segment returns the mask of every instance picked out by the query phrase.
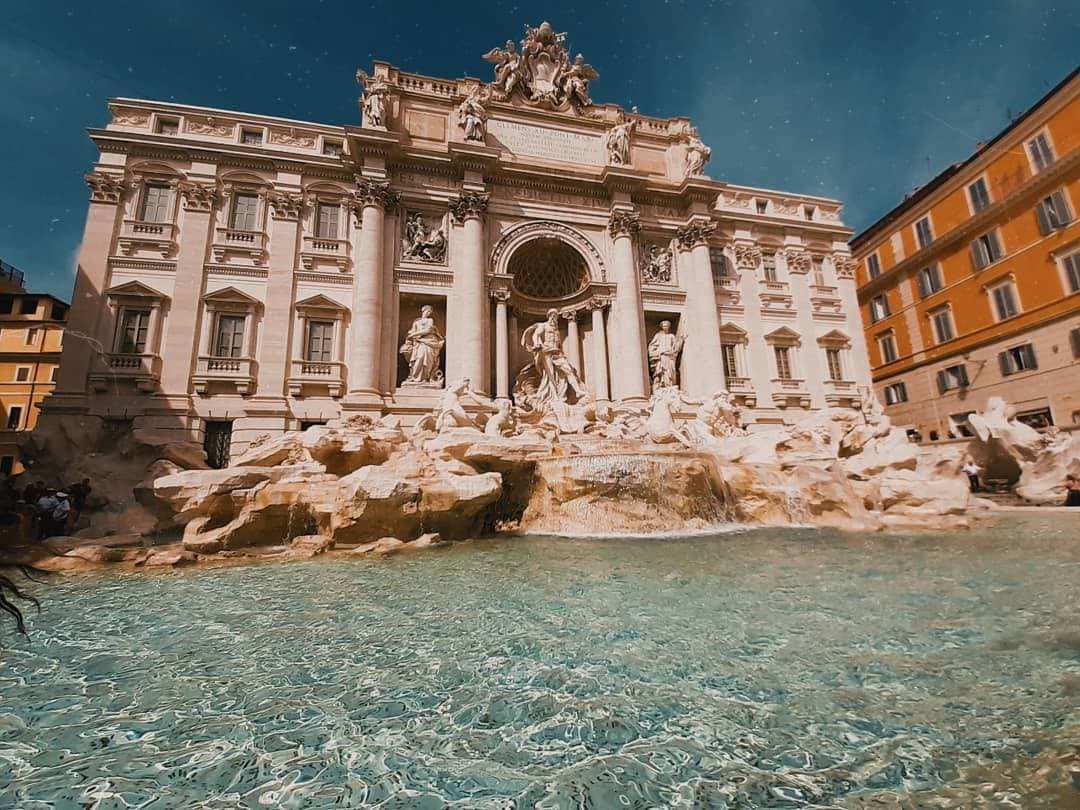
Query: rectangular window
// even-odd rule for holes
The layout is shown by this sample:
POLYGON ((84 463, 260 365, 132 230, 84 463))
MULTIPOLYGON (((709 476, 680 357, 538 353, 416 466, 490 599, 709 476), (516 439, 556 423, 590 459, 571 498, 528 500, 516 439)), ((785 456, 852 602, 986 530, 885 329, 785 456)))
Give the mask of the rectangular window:
POLYGON ((921 298, 925 298, 941 290, 944 287, 941 275, 940 267, 938 264, 934 264, 920 270, 918 277, 918 285, 921 298))
POLYGON ((949 437, 954 438, 961 437, 970 438, 975 435, 970 425, 969 417, 974 411, 969 411, 961 413, 949 415, 949 437))
POLYGON ((28 328, 26 335, 26 345, 36 345, 38 337, 39 329, 37 328, 28 328))
POLYGON ((316 236, 321 239, 339 239, 339 217, 340 207, 337 203, 319 202, 316 211, 316 236))
POLYGON ((866 260, 868 274, 870 279, 874 279, 880 276, 881 272, 879 256, 875 253, 869 255, 866 260))
POLYGON ((14 456, 7 455, 0 458, 0 473, 7 475, 11 475, 14 465, 14 456))
POLYGON ((235 195, 233 206, 231 225, 232 229, 237 230, 252 231, 256 230, 259 197, 254 194, 240 193, 235 195))
POLYGON ((21 300, 20 313, 26 315, 31 315, 36 314, 38 307, 38 298, 31 296, 24 296, 21 300))
POLYGON ((871 299, 870 306, 871 320, 875 323, 890 315, 890 311, 886 294, 881 294, 871 299))
POLYGON ((965 387, 969 384, 966 366, 962 364, 958 364, 938 371, 937 376, 939 390, 942 394, 947 391, 965 387))
POLYGON ((223 315, 218 315, 217 324, 217 332, 215 344, 215 357, 238 358, 244 355, 243 346, 245 319, 243 315, 223 315))
POLYGON ((762 258, 763 278, 767 281, 778 281, 776 270, 776 256, 775 252, 764 252, 762 258))
POLYGON ((22 419, 22 406, 11 406, 8 413, 7 426, 7 430, 18 430, 20 427, 22 419))
POLYGON ((1010 281, 992 288, 991 293, 994 310, 997 320, 1002 321, 1013 317, 1018 314, 1019 308, 1016 300, 1015 287, 1010 281))
POLYGON ((1065 228, 1072 219, 1064 189, 1058 189, 1038 202, 1035 208, 1035 212, 1038 225, 1041 235, 1047 235, 1055 230, 1065 228))
POLYGON ((973 213, 977 213, 988 207, 991 203, 987 186, 984 178, 980 178, 968 186, 968 193, 971 206, 973 213))
POLYGON ((169 215, 170 190, 168 184, 156 183, 147 183, 144 187, 140 220, 148 222, 167 222, 169 215))
POLYGON ((740 377, 737 360, 736 345, 731 343, 721 343, 722 353, 723 367, 725 378, 733 378, 740 377))
POLYGON ((946 307, 933 311, 930 315, 935 337, 937 343, 945 343, 955 338, 955 333, 952 316, 950 309, 946 307))
POLYGON ((1032 344, 1026 344, 1010 348, 998 354, 999 364, 1002 376, 1009 376, 1018 372, 1037 368, 1037 362, 1032 344))
POLYGON ((156 130, 157 134, 174 135, 178 134, 179 128, 179 121, 176 119, 160 118, 157 121, 156 130))
POLYGON ((813 220, 816 212, 816 210, 814 206, 805 205, 803 209, 804 213, 805 220, 813 220))
POLYGON ((118 352, 128 354, 145 354, 150 315, 150 310, 124 310, 121 322, 120 337, 118 352))
POLYGON ((1080 328, 1073 328, 1070 333, 1070 341, 1074 358, 1080 359, 1080 328))
POLYGON ((343 151, 343 147, 341 142, 336 141, 324 140, 322 154, 324 155, 334 157, 340 157, 343 151))
POLYGON ((14 303, 14 297, 9 294, 0 295, 0 314, 8 314, 12 312, 14 303))
POLYGON ((1080 292, 1080 252, 1066 256, 1063 262, 1069 294, 1080 292))
POLYGON ((783 380, 789 380, 793 379, 790 351, 790 347, 784 346, 774 346, 774 354, 776 362, 778 379, 783 380))
POLYGON ((821 287, 826 286, 826 280, 823 265, 823 257, 812 256, 813 278, 814 285, 821 287))
POLYGON ((927 248, 933 241, 933 236, 929 217, 924 217, 915 223, 915 231, 917 242, 920 248, 927 248))
POLYGON ((17 382, 24 382, 29 381, 31 368, 26 366, 16 367, 15 380, 17 382))
POLYGON ((829 379, 832 381, 842 381, 844 378, 841 350, 837 348, 828 348, 825 350, 829 379))
POLYGON ((308 335, 306 360, 313 362, 332 362, 334 329, 335 323, 331 321, 308 321, 308 335))
POLYGON ((1055 159, 1053 152, 1045 133, 1041 133, 1026 143, 1028 150, 1035 172, 1041 172, 1053 163, 1055 159))
POLYGON ((726 278, 731 276, 729 264, 722 248, 717 248, 709 247, 709 254, 710 262, 714 279, 726 278))
POLYGON ((51 370, 50 377, 50 382, 55 383, 57 380, 59 368, 58 366, 54 366, 51 370))
POLYGON ((887 405, 894 405, 907 401, 908 397, 906 389, 906 384, 903 382, 899 382, 888 385, 884 389, 884 397, 887 405))
POLYGON ((905 256, 905 250, 903 242, 902 234, 898 231, 891 236, 890 240, 896 262, 899 262, 903 260, 905 256))
POLYGON ((261 145, 263 141, 263 135, 261 130, 249 129, 241 129, 241 143, 247 145, 261 145))
POLYGON ((971 243, 971 254, 975 269, 980 270, 1000 259, 1003 254, 995 231, 991 230, 980 236, 971 243))
POLYGON ((757 199, 755 202, 757 214, 761 215, 765 215, 768 210, 768 201, 766 200, 757 199))
POLYGON ((877 340, 883 363, 887 364, 895 361, 898 356, 894 335, 890 332, 877 337, 877 340))

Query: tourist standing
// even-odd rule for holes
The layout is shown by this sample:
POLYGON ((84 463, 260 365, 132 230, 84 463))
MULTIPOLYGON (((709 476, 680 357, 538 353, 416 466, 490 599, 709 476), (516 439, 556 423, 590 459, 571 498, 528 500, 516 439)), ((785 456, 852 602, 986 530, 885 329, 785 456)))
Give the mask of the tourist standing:
POLYGON ((48 536, 52 536, 66 533, 68 519, 71 514, 71 504, 68 493, 59 491, 56 495, 56 505, 52 511, 50 531, 48 536))
POLYGON ((53 523, 52 515, 59 504, 59 500, 53 492, 45 490, 38 499, 36 503, 37 535, 39 540, 43 540, 50 536, 53 523))
POLYGON ((970 492, 977 492, 981 490, 980 477, 980 469, 969 456, 967 457, 962 468, 963 473, 969 478, 970 492))

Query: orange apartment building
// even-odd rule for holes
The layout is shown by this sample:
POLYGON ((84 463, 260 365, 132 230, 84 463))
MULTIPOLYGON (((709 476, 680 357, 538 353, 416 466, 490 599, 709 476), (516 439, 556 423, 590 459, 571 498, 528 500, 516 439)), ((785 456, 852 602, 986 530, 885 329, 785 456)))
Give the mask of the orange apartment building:
POLYGON ((68 304, 50 295, 27 293, 22 284, 22 272, 0 261, 0 409, 0 473, 17 474, 22 471, 18 442, 19 434, 33 429, 37 420, 39 403, 53 390, 62 348, 62 339, 69 308, 68 304))
POLYGON ((970 158, 947 169, 850 242, 857 263, 858 294, 876 391, 895 425, 906 427, 915 440, 932 441, 971 435, 966 417, 996 395, 1013 404, 1020 418, 1036 427, 1080 425, 1080 176, 1080 72, 1079 68, 970 158))

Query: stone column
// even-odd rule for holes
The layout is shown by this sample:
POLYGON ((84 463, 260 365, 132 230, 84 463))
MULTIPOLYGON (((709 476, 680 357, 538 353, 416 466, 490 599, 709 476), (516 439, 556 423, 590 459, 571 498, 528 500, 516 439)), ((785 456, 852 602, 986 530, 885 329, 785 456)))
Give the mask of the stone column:
POLYGON ((390 190, 389 183, 358 177, 353 205, 360 210, 361 225, 354 267, 348 383, 348 404, 372 404, 381 400, 380 381, 380 360, 382 344, 384 237, 385 210, 397 204, 398 195, 390 190))
POLYGON ((581 377, 584 372, 582 362, 581 343, 577 312, 571 311, 563 314, 567 322, 567 345, 568 349, 567 356, 570 362, 581 377))
POLYGON ((694 361, 687 365, 688 374, 682 386, 693 399, 704 399, 725 388, 718 312, 710 259, 708 241, 716 226, 703 218, 691 222, 677 231, 678 242, 689 262, 682 262, 684 286, 686 291, 686 339, 685 350, 694 361))
POLYGON ((276 192, 268 195, 273 221, 270 242, 270 266, 267 284, 257 390, 257 397, 283 398, 285 387, 285 380, 289 373, 292 350, 290 344, 294 295, 293 274, 296 259, 299 218, 304 207, 303 199, 298 193, 276 192))
POLYGON ((448 319, 454 316, 455 324, 453 328, 448 324, 448 333, 459 336, 460 345, 456 352, 459 358, 457 376, 469 379, 473 390, 486 395, 490 389, 485 333, 489 318, 488 298, 485 292, 485 259, 483 217, 491 195, 471 191, 449 201, 449 208, 455 222, 463 226, 461 260, 461 267, 454 268, 455 313, 448 313, 448 319))
MULTIPOLYGON (((832 258, 837 286, 845 317, 845 327, 852 340, 851 352, 854 378, 859 386, 870 386, 872 377, 866 340, 859 337, 863 334, 863 326, 859 307, 855 277, 855 262, 849 254, 835 253, 832 258)), ((915 352, 923 350, 921 332, 916 328, 912 333, 915 352)))
POLYGON ((611 212, 608 228, 613 245, 613 280, 616 284, 615 299, 608 319, 609 339, 619 358, 612 370, 613 397, 620 401, 639 402, 649 399, 645 353, 644 315, 642 306, 640 284, 634 256, 634 236, 640 229, 639 218, 635 211, 618 209, 611 212))
POLYGON ((597 370, 589 381, 589 386, 596 400, 606 400, 610 398, 608 383, 608 368, 607 345, 603 310, 606 303, 599 299, 593 299, 590 303, 592 326, 596 348, 595 366, 597 370))
POLYGON ((827 373, 823 349, 818 343, 809 286, 809 275, 813 269, 811 255, 800 247, 788 247, 784 254, 788 281, 796 316, 796 327, 801 336, 796 372, 804 381, 805 390, 810 394, 812 408, 826 408, 826 385, 827 373))
POLYGON ((500 290, 493 293, 496 303, 496 334, 495 338, 496 370, 496 397, 500 399, 509 399, 509 347, 507 303, 509 299, 509 291, 500 290))

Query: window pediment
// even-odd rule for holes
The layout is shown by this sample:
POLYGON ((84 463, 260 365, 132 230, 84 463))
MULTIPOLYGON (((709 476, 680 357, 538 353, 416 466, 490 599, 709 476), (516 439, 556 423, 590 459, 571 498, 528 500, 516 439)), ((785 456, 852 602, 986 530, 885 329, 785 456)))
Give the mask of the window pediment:
POLYGON ((851 338, 843 332, 839 330, 834 329, 825 334, 818 337, 817 341, 820 346, 832 348, 848 348, 851 344, 851 338))
POLYGON ((250 295, 234 287, 227 287, 204 295, 203 300, 204 304, 225 308, 244 310, 254 310, 262 307, 262 302, 250 295))
POLYGON ((787 326, 776 329, 765 336, 765 341, 770 344, 776 345, 798 346, 801 342, 801 338, 800 334, 787 326))
POLYGON ((154 302, 164 302, 169 300, 169 296, 139 281, 130 281, 106 290, 106 295, 111 299, 142 299, 147 303, 154 302))
POLYGON ((300 313, 327 317, 340 317, 348 310, 343 304, 322 294, 318 294, 294 303, 295 309, 300 313))
POLYGON ((736 324, 731 322, 726 322, 720 328, 720 334, 722 342, 733 343, 744 343, 748 342, 748 333, 736 324))

